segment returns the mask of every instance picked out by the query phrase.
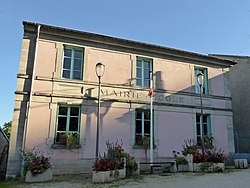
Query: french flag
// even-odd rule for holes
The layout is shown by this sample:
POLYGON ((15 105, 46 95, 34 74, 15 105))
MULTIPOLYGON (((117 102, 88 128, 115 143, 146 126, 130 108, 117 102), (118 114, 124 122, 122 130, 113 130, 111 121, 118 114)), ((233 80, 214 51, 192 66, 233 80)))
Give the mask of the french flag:
POLYGON ((150 72, 150 86, 148 95, 151 97, 152 97, 153 93, 153 86, 152 88, 153 83, 153 79, 152 72, 150 72))

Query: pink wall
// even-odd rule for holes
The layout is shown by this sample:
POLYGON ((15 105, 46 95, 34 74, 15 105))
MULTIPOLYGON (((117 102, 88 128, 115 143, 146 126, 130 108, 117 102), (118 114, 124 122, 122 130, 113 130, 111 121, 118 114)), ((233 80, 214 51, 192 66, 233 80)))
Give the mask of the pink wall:
POLYGON ((98 62, 102 62, 106 67, 105 72, 102 78, 102 82, 104 83, 117 84, 123 84, 128 85, 130 84, 131 76, 131 64, 130 55, 117 52, 111 52, 102 50, 92 49, 91 48, 90 53, 88 59, 88 70, 87 69, 89 76, 86 80, 93 82, 97 82, 98 80, 95 71, 95 67, 98 62))
POLYGON ((227 121, 226 116, 216 116, 214 119, 213 124, 212 126, 214 130, 213 130, 215 142, 215 147, 218 149, 222 148, 223 149, 225 154, 228 154, 228 138, 227 121))
POLYGON ((50 119, 50 115, 49 104, 44 103, 40 103, 32 102, 31 106, 30 115, 30 120, 29 125, 27 128, 27 133, 26 148, 32 149, 35 146, 43 148, 46 143, 46 139, 48 138, 50 119))
MULTIPOLYGON (((130 131, 131 123, 130 125, 131 119, 129 109, 115 108, 107 108, 101 107, 101 116, 99 138, 99 152, 102 156, 106 148, 106 141, 108 140, 115 143, 118 140, 120 144, 122 139, 123 145, 123 146, 127 152, 129 145, 129 141, 130 131)), ((94 107, 89 107, 87 111, 87 123, 83 122, 83 125, 86 126, 86 144, 84 147, 84 155, 86 158, 93 157, 95 156, 96 140, 96 110, 98 110, 94 107)))
POLYGON ((158 88, 175 91, 186 91, 191 92, 192 90, 191 86, 192 86, 191 80, 192 73, 189 64, 181 63, 174 62, 169 60, 159 60, 156 66, 154 72, 158 72, 159 76, 157 76, 157 82, 158 88))
POLYGON ((159 157, 172 157, 172 152, 173 150, 178 151, 180 152, 184 143, 184 140, 192 138, 193 140, 194 136, 194 132, 195 128, 194 121, 192 117, 192 114, 185 113, 169 112, 159 112, 158 122, 157 127, 158 125, 159 150, 159 157))

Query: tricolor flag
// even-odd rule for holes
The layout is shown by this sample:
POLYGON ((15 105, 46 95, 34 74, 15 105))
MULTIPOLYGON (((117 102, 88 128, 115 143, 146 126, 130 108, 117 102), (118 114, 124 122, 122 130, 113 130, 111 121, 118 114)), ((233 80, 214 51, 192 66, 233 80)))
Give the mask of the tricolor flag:
POLYGON ((153 86, 152 88, 153 83, 153 79, 152 72, 150 74, 150 86, 148 95, 151 97, 152 97, 153 91, 153 86))

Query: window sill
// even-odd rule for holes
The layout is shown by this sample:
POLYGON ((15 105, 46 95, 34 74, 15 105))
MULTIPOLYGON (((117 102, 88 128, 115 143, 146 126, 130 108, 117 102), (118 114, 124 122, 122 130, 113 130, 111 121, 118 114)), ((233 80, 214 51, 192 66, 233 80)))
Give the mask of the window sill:
POLYGON ((81 147, 82 146, 78 144, 70 146, 59 144, 54 144, 50 147, 53 149, 80 149, 81 147))
MULTIPOLYGON (((144 149, 146 148, 142 145, 135 145, 134 144, 133 149, 144 149)), ((153 149, 157 148, 155 147, 157 146, 153 145, 153 149)), ((151 147, 148 147, 148 151, 150 148, 151 147)))

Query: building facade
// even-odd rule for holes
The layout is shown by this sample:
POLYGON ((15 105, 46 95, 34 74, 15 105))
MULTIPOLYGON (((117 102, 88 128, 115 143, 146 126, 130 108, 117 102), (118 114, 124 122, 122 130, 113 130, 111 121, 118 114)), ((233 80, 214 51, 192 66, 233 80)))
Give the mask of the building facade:
POLYGON ((248 56, 223 55, 211 55, 213 56, 231 60, 237 61, 238 63, 230 69, 229 75, 230 83, 230 89, 232 98, 233 114, 234 114, 233 119, 235 138, 235 148, 237 153, 249 153, 246 155, 240 155, 241 157, 246 158, 250 161, 250 119, 250 101, 248 98, 250 91, 249 85, 250 65, 250 57, 248 56))
POLYGON ((109 140, 111 142, 122 141, 125 150, 135 156, 138 161, 145 161, 144 150, 142 146, 142 139, 153 134, 154 152, 154 160, 166 160, 172 157, 172 150, 181 150, 185 139, 195 139, 199 145, 201 138, 201 114, 200 91, 197 81, 197 74, 201 72, 205 75, 205 85, 202 91, 203 95, 204 116, 203 121, 205 127, 204 134, 213 137, 213 144, 218 148, 222 148, 227 155, 234 153, 234 144, 231 96, 229 88, 228 70, 235 62, 218 58, 155 45, 73 30, 29 22, 24 22, 24 35, 17 83, 14 113, 10 146, 7 176, 20 175, 21 163, 19 151, 36 147, 43 151, 52 161, 54 174, 90 172, 95 157, 96 135, 98 79, 95 72, 95 67, 98 62, 102 62, 105 66, 105 72, 101 80, 102 84, 101 91, 101 109, 99 145, 99 153, 103 154, 106 147, 105 143, 109 140), (153 133, 150 133, 149 125, 150 109, 148 92, 149 84, 149 77, 151 70, 153 74, 153 133), (75 137, 76 143, 69 150, 65 144, 65 134, 75 137))

